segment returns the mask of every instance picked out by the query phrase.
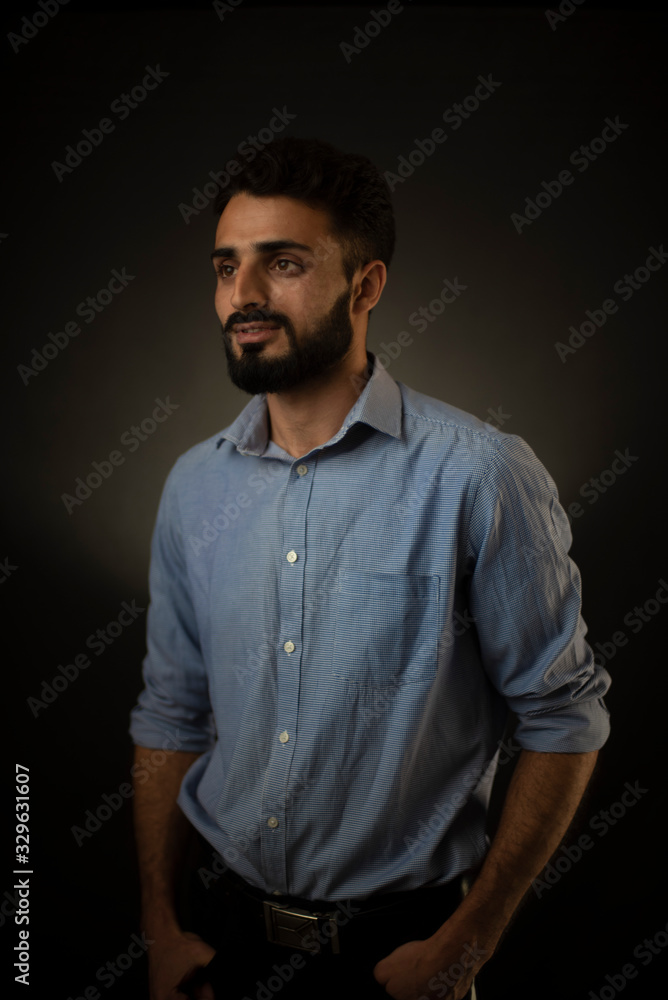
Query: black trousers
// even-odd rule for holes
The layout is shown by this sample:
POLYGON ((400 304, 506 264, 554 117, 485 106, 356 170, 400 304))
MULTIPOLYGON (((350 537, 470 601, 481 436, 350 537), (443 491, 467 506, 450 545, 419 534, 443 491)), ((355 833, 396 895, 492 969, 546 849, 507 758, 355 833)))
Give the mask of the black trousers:
MULTIPOLYGON (((239 889, 241 881, 236 875, 225 873, 214 876, 210 864, 208 869, 200 867, 193 884, 191 918, 183 928, 196 931, 218 951, 205 976, 214 986, 216 1000, 376 1000, 390 996, 372 975, 374 966, 401 944, 430 937, 456 908, 460 900, 459 887, 453 886, 400 894, 400 903, 375 913, 357 913, 354 905, 340 904, 340 954, 334 954, 326 943, 318 953, 268 942, 262 908, 239 889)), ((446 996, 444 985, 436 995, 446 996)), ((212 850, 208 847, 209 862, 212 850)))

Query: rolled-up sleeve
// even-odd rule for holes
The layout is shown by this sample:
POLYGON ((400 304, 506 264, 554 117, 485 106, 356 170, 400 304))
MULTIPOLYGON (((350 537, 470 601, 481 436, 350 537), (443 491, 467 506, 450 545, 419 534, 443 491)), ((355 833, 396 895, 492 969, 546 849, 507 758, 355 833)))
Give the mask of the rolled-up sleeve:
POLYGON ((196 615, 189 586, 176 491, 179 463, 178 461, 165 482, 151 544, 151 561, 149 578, 150 600, 147 618, 147 654, 143 663, 144 688, 131 714, 130 734, 135 744, 148 747, 163 747, 167 744, 177 750, 198 752, 208 750, 216 738, 209 695, 207 675, 201 649, 196 615))
POLYGON ((577 567, 568 554, 573 539, 567 517, 560 504, 556 485, 528 445, 520 438, 509 434, 499 445, 478 488, 472 510, 469 536, 474 568, 471 575, 469 599, 478 634, 483 665, 490 680, 519 719, 514 739, 525 749, 546 752, 585 752, 600 749, 610 733, 609 715, 603 699, 612 681, 607 671, 595 663, 593 651, 585 639, 587 628, 581 614, 581 579, 577 567))

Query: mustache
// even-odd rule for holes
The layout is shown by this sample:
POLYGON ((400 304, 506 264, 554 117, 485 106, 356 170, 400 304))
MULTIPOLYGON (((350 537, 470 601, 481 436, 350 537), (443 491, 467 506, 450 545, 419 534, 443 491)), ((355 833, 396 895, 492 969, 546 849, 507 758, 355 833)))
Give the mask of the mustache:
POLYGON ((236 324, 245 324, 253 322, 271 322, 281 326, 286 324, 285 318, 277 314, 273 314, 266 310, 262 309, 257 309, 245 314, 235 313, 230 317, 225 325, 224 330, 228 334, 236 324))

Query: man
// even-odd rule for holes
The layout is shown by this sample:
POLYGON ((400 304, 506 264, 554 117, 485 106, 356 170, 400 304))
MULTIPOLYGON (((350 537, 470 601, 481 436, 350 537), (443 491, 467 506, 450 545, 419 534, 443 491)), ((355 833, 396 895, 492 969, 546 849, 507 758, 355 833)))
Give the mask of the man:
POLYGON ((131 720, 138 761, 170 739, 179 747, 135 789, 136 827, 153 1000, 181 997, 339 996, 461 1000, 494 950, 519 903, 567 830, 610 729, 602 697, 611 682, 584 639, 578 570, 567 555, 572 539, 554 482, 524 441, 395 381, 365 347, 368 319, 382 293, 394 247, 394 222, 387 186, 371 162, 316 140, 275 140, 221 192, 213 262, 217 276, 215 303, 231 380, 253 398, 230 427, 180 456, 165 485, 153 538, 145 686, 131 720), (207 895, 219 924, 205 939, 181 928, 173 888, 189 821, 222 858, 227 871, 207 895), (516 767, 492 845, 484 831, 494 768, 515 755, 516 767), (509 709, 518 717, 514 741, 499 754, 509 709))

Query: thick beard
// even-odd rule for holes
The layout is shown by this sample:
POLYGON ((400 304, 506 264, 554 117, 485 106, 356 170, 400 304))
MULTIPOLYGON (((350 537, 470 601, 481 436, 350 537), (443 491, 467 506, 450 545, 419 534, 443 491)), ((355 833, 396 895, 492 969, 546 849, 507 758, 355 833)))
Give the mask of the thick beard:
POLYGON ((295 388, 320 377, 341 362, 350 349, 354 333, 349 314, 350 286, 339 297, 328 314, 298 342, 293 325, 288 318, 280 314, 269 314, 261 310, 250 312, 244 321, 273 321, 283 326, 290 345, 287 353, 277 357, 265 357, 264 343, 250 343, 242 345, 242 355, 237 358, 233 353, 231 345, 231 326, 242 321, 236 315, 222 328, 224 349, 227 361, 228 374, 233 384, 243 391, 252 395, 260 393, 281 393, 295 388))

